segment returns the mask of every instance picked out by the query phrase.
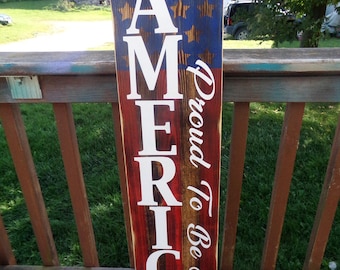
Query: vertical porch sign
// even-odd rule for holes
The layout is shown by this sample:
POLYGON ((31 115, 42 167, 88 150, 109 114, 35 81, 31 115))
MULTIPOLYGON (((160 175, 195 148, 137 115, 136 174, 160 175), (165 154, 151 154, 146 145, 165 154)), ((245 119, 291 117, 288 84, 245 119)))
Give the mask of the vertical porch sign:
POLYGON ((126 178, 128 189, 128 202, 136 270, 175 269, 195 270, 202 269, 210 270, 217 269, 220 168, 221 112, 222 96, 222 0, 114 0, 112 4, 114 23, 117 80, 126 178))

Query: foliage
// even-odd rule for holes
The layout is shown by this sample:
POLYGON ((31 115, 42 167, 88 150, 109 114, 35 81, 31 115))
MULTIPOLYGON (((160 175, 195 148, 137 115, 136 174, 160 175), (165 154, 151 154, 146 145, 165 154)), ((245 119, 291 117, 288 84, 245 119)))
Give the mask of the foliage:
POLYGON ((75 5, 75 3, 68 0, 59 0, 55 6, 54 10, 65 11, 69 11, 73 9, 74 9, 75 5))
POLYGON ((259 5, 257 15, 248 19, 248 25, 250 25, 253 36, 259 37, 265 40, 268 39, 274 39, 275 46, 284 41, 290 41, 296 39, 298 31, 302 33, 300 47, 317 47, 320 39, 320 33, 321 25, 323 21, 326 7, 327 4, 339 2, 336 0, 288 0, 283 1, 271 0, 265 0, 259 5), (289 20, 290 16, 295 18, 294 22, 289 20))

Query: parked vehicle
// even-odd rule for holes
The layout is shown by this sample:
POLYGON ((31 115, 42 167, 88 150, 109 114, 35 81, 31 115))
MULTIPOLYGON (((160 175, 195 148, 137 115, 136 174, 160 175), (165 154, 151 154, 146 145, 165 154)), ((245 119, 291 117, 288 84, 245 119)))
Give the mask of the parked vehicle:
POLYGON ((336 6, 334 5, 328 5, 326 9, 325 18, 321 28, 321 32, 324 33, 328 33, 332 36, 340 37, 340 16, 337 10, 337 6, 338 8, 340 7, 340 3, 336 6))
POLYGON ((249 32, 247 28, 247 24, 243 21, 245 20, 240 20, 240 18, 236 18, 237 14, 242 14, 246 16, 246 14, 250 14, 254 10, 255 4, 252 2, 233 2, 228 5, 224 18, 224 22, 225 28, 224 27, 225 36, 231 36, 236 39, 240 40, 244 40, 248 38, 248 36, 249 32))
POLYGON ((12 21, 11 17, 5 14, 0 14, 0 24, 3 25, 7 25, 12 23, 12 21))
MULTIPOLYGON (((256 9, 256 5, 259 5, 259 2, 255 2, 250 0, 242 1, 231 2, 228 6, 226 11, 224 15, 224 34, 225 38, 229 36, 233 37, 235 39, 240 40, 244 40, 248 38, 249 34, 249 30, 247 26, 246 20, 251 17, 254 16, 257 11, 256 9)), ((277 18, 285 18, 287 22, 297 22, 295 16, 290 12, 286 10, 280 9, 278 6, 277 10, 278 10, 277 18)))

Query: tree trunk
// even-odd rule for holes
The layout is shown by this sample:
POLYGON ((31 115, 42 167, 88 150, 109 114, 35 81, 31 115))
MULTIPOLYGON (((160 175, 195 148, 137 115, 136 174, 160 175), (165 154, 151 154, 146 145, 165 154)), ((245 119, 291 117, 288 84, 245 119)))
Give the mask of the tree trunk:
POLYGON ((300 43, 300 47, 318 47, 319 42, 320 38, 320 31, 321 27, 325 14, 327 3, 324 1, 318 5, 314 5, 312 6, 309 14, 308 13, 306 19, 310 21, 310 23, 306 24, 311 26, 304 30, 300 43))

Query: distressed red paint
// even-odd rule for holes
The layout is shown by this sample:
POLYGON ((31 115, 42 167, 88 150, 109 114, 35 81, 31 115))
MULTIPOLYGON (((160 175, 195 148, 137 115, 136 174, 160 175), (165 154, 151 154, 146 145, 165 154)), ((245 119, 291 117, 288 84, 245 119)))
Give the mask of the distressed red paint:
MULTIPOLYGON (((135 1, 118 1, 113 8, 115 23, 115 32, 118 88, 124 151, 125 170, 127 182, 136 269, 216 269, 217 265, 220 153, 221 99, 222 76, 221 36, 216 37, 217 46, 208 49, 200 54, 201 44, 190 55, 185 53, 194 44, 190 32, 194 23, 200 21, 199 16, 210 17, 212 6, 218 9, 222 6, 219 2, 212 4, 207 1, 190 1, 139 0, 135 1), (195 18, 182 20, 176 17, 188 10, 201 12, 195 18), (185 10, 173 16, 174 5, 185 10)), ((204 19, 203 29, 208 37, 217 28, 204 19)))

